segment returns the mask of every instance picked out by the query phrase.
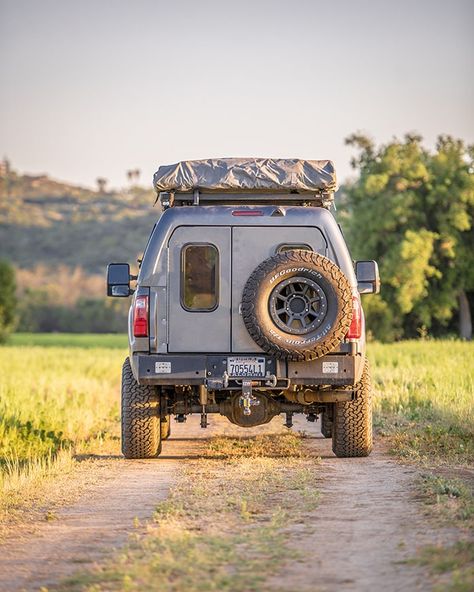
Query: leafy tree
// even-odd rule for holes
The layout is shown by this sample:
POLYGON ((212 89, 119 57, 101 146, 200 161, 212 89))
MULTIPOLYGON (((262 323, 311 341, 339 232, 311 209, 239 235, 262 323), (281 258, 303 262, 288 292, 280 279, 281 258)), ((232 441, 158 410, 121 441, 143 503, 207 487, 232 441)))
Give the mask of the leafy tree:
POLYGON ((16 288, 15 281, 15 274, 12 266, 5 261, 0 261, 0 343, 5 342, 9 334, 14 328, 16 319, 15 315, 16 303, 16 299, 15 292, 16 288))
POLYGON ((383 285, 381 303, 368 305, 368 325, 376 335, 382 333, 384 338, 412 337, 427 330, 436 335, 444 333, 452 327, 454 314, 458 311, 460 335, 465 338, 472 338, 472 326, 469 302, 474 295, 474 147, 465 145, 463 141, 447 136, 440 136, 433 153, 423 147, 421 137, 412 134, 378 147, 367 137, 356 134, 347 138, 346 143, 357 148, 358 154, 351 163, 359 172, 359 179, 345 187, 343 199, 346 209, 348 229, 354 248, 354 254, 359 258, 373 258, 379 261, 383 285), (383 310, 391 311, 389 317, 382 314, 383 310))

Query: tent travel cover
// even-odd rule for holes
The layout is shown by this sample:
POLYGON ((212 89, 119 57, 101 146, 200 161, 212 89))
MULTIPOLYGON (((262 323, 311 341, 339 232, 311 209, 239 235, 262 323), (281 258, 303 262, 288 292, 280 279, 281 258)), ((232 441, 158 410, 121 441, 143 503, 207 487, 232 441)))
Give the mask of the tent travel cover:
POLYGON ((154 186, 157 192, 191 192, 197 189, 201 192, 263 192, 286 193, 292 192, 310 194, 333 193, 337 188, 336 176, 333 163, 329 160, 271 159, 259 158, 224 158, 202 160, 184 161, 171 165, 160 166, 154 177, 154 186))

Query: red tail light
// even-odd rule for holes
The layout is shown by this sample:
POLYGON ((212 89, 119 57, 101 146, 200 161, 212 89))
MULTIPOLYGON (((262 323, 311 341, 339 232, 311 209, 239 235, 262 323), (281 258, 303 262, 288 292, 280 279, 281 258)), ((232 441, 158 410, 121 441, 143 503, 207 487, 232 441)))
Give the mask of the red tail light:
POLYGON ((352 299, 353 307, 353 311, 352 320, 347 334, 345 339, 358 339, 361 337, 362 323, 362 313, 361 304, 359 298, 354 295, 352 299))
POLYGON ((149 296, 137 296, 134 306, 133 325, 133 333, 135 337, 148 337, 149 333, 148 329, 149 321, 148 323, 149 311, 149 296))

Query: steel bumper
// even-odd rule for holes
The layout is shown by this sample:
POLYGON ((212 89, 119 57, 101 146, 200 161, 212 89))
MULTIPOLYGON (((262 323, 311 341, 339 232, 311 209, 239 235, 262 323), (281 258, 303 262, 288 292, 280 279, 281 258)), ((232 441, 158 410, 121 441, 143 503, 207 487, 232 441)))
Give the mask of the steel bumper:
MULTIPOLYGON (((235 354, 212 355, 190 354, 157 354, 135 353, 131 359, 134 376, 140 384, 172 385, 205 385, 212 390, 241 388, 240 380, 231 378, 226 381, 227 357, 235 354)), ((271 379, 266 378, 258 379, 259 387, 279 390, 288 388, 289 384, 323 386, 349 386, 355 384, 361 377, 363 358, 361 354, 330 354, 316 360, 305 362, 289 362, 285 360, 277 360, 269 356, 262 355, 266 360, 266 370, 271 379)), ((247 355, 255 356, 255 353, 247 355)))

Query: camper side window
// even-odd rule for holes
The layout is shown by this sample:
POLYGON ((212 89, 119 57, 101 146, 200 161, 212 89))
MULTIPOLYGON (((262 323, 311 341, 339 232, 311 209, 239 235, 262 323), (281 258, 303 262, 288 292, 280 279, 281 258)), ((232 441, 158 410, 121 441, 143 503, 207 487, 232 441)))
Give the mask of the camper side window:
POLYGON ((216 309, 218 304, 218 298, 219 256, 217 248, 213 245, 207 244, 189 244, 184 246, 182 250, 181 267, 181 302, 184 309, 191 311, 211 311, 216 309))

